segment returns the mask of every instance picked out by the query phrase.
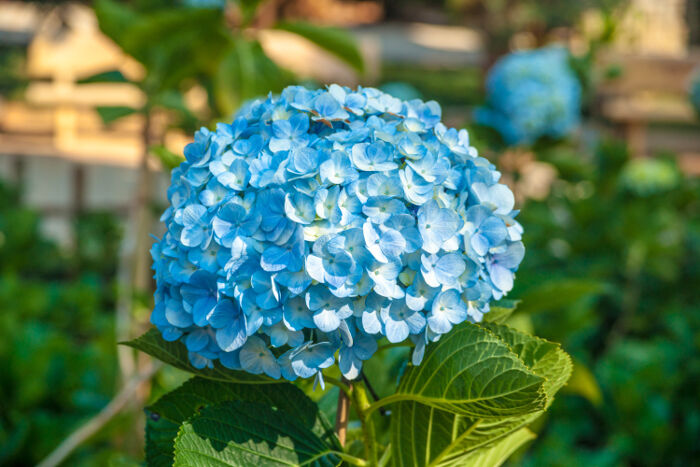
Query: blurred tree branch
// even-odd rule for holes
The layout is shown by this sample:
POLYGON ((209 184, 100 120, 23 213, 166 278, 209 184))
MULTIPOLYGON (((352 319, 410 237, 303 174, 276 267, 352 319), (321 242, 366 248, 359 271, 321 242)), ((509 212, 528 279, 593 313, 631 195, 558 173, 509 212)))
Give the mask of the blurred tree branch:
POLYGON ((131 400, 141 385, 150 380, 153 375, 162 365, 158 362, 153 362, 150 369, 144 373, 131 378, 123 387, 119 393, 96 415, 71 434, 55 449, 42 461, 36 467, 54 467, 60 464, 78 447, 96 433, 115 416, 119 413, 122 408, 131 400))

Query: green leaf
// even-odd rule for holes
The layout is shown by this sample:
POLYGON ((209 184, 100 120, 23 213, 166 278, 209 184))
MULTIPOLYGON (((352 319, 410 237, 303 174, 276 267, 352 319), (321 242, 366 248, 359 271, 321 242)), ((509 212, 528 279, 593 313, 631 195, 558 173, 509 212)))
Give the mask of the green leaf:
POLYGON ((147 413, 145 432, 145 451, 146 465, 149 467, 168 467, 172 466, 174 458, 174 440, 177 435, 179 428, 179 424, 164 418, 157 418, 159 416, 147 413))
MULTIPOLYGON (((464 411, 457 411, 450 407, 440 407, 419 399, 401 402, 394 408, 391 422, 392 456, 397 465, 463 465, 468 454, 503 439, 539 417, 551 403, 555 394, 566 381, 571 372, 571 363, 567 354, 556 344, 525 334, 502 325, 492 324, 475 325, 466 323, 452 331, 453 333, 476 328, 498 342, 507 349, 510 355, 521 363, 528 373, 536 375, 541 383, 542 398, 533 410, 516 412, 496 411, 477 414, 464 411)), ((478 334, 462 337, 467 342, 472 341, 476 344, 465 352, 465 358, 454 354, 450 357, 438 348, 444 346, 443 339, 449 338, 450 334, 427 348, 425 364, 432 351, 440 355, 439 361, 451 360, 456 363, 461 360, 486 359, 491 365, 481 368, 482 374, 470 365, 467 371, 476 372, 479 378, 486 381, 494 381, 496 376, 504 371, 502 363, 489 357, 493 353, 482 343, 475 343, 485 339, 478 334)), ((474 390, 474 385, 462 384, 462 392, 467 393, 474 390)), ((431 378, 428 371, 425 378, 431 378)), ((403 379, 399 388, 404 385, 403 379)))
POLYGON ((108 125, 119 119, 133 114, 138 112, 138 110, 131 107, 123 106, 100 106, 95 109, 99 115, 105 125, 108 125))
POLYGON ((79 80, 76 82, 79 84, 102 83, 129 83, 130 81, 118 70, 112 70, 93 75, 79 80))
POLYGON ((459 414, 478 417, 488 417, 531 413, 543 408, 546 400, 543 388, 544 378, 532 372, 504 342, 487 329, 475 324, 466 323, 444 336, 437 343, 430 345, 420 366, 409 368, 402 378, 395 395, 389 396, 386 400, 395 401, 410 400, 459 414))
POLYGON ((532 320, 532 315, 519 313, 511 315, 505 322, 497 324, 504 324, 518 331, 531 335, 534 333, 534 324, 532 320))
POLYGON ((353 36, 343 29, 315 25, 307 22, 298 22, 283 22, 276 25, 276 28, 296 34, 312 42, 349 65, 360 73, 364 73, 364 61, 353 36))
POLYGON ((595 406, 599 406, 602 402, 602 395, 600 387, 594 375, 584 364, 579 361, 574 361, 572 374, 565 388, 563 389, 566 393, 579 395, 585 398, 595 406))
POLYGON ((550 406, 554 399, 554 395, 558 392, 571 376, 573 366, 570 356, 562 350, 560 345, 513 329, 505 325, 485 324, 483 326, 499 337, 503 342, 507 343, 523 362, 535 373, 546 379, 543 386, 546 394, 545 409, 550 406))
POLYGON ((163 80, 165 83, 151 83, 151 87, 158 89, 175 88, 184 79, 196 76, 200 73, 212 74, 224 52, 230 44, 231 37, 224 27, 222 11, 215 9, 163 8, 140 16, 129 29, 129 33, 120 43, 123 49, 135 57, 145 65, 152 80, 163 80))
POLYGON ((199 413, 183 423, 175 442, 175 459, 174 466, 213 465, 242 467, 307 465, 312 466, 339 466, 340 460, 334 447, 321 439, 295 417, 282 410, 276 410, 263 404, 240 401, 230 401, 204 408, 199 413))
POLYGON ((518 308, 519 313, 536 313, 557 310, 575 303, 585 297, 590 296, 598 295, 606 291, 606 284, 602 282, 588 279, 560 279, 546 282, 524 293, 522 297, 522 303, 518 308))
POLYGON ((218 9, 197 9, 160 7, 137 10, 111 0, 96 0, 95 10, 101 30, 118 44, 123 51, 143 64, 146 70, 146 76, 141 84, 149 98, 157 91, 168 89, 179 90, 184 81, 203 76, 212 76, 231 41, 231 35, 225 28, 222 11, 218 9))
POLYGON ((213 368, 196 369, 189 362, 187 348, 180 342, 166 342, 157 330, 151 329, 140 337, 121 344, 129 346, 148 354, 155 358, 175 367, 202 377, 219 381, 249 384, 261 384, 280 383, 280 381, 263 376, 250 374, 242 371, 230 370, 221 366, 217 362, 213 368))
POLYGON ((100 28, 102 32, 121 46, 124 39, 128 34, 129 28, 138 20, 139 15, 125 4, 110 0, 96 0, 93 6, 100 28))
POLYGON ((508 300, 504 299, 497 302, 491 306, 489 312, 484 315, 484 322, 502 324, 508 319, 518 306, 521 300, 508 300))
POLYGON ((267 95, 269 91, 276 92, 286 85, 289 80, 289 75, 278 67, 275 63, 266 56, 259 42, 237 37, 218 66, 214 82, 217 105, 223 114, 232 114, 244 101, 267 95))
POLYGON ((331 426, 319 411, 318 407, 297 387, 289 383, 255 386, 248 384, 227 383, 194 377, 175 390, 166 394, 146 409, 148 416, 146 426, 146 459, 149 466, 169 466, 173 464, 174 441, 180 425, 205 407, 227 401, 235 401, 258 402, 283 411, 297 420, 305 427, 335 448, 339 448, 331 426))
POLYGON ((153 107, 159 107, 170 111, 171 117, 170 125, 187 132, 195 132, 201 125, 201 121, 187 106, 182 93, 174 90, 164 90, 150 96, 150 105, 153 107))
POLYGON ((534 439, 537 436, 527 428, 521 428, 510 435, 501 439, 493 444, 473 452, 465 456, 451 457, 438 464, 442 467, 452 466, 469 467, 497 467, 501 465, 518 449, 526 443, 534 439))
POLYGON ((240 10, 242 18, 242 24, 245 26, 249 24, 255 17, 257 10, 259 6, 263 0, 234 0, 234 4, 236 4, 240 10))
POLYGON ((182 93, 174 90, 165 90, 153 95, 151 98, 151 104, 155 107, 159 107, 176 112, 181 118, 188 120, 196 120, 196 116, 194 116, 186 104, 182 93))
POLYGON ((151 151, 158 159, 162 165, 165 170, 170 171, 181 164, 185 160, 183 156, 174 153, 162 145, 159 145, 151 147, 151 151))

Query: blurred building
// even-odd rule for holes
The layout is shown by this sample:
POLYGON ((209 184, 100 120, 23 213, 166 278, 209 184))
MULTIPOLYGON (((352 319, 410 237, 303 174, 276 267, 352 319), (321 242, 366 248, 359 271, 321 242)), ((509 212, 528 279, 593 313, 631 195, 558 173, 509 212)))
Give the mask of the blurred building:
POLYGON ((616 48, 627 53, 647 54, 680 57, 686 57, 689 49, 688 23, 686 17, 686 9, 696 2, 692 0, 631 0, 622 17, 619 26, 619 30, 615 40, 616 48))
POLYGON ((674 151, 678 156, 679 161, 687 173, 700 174, 700 139, 697 132, 698 121, 696 113, 689 100, 688 93, 691 79, 700 68, 700 51, 692 46, 690 28, 698 20, 692 21, 694 8, 697 9, 697 0, 630 0, 620 18, 612 48, 601 56, 602 74, 615 70, 611 77, 602 81, 599 87, 602 115, 620 128, 633 154, 640 156, 651 155, 660 150, 674 151))
MULTIPOLYGON (((44 230, 65 244, 71 241, 71 216, 82 209, 105 209, 125 216, 136 189, 138 163, 144 150, 142 134, 143 123, 138 115, 128 116, 105 127, 95 109, 99 106, 122 106, 139 107, 144 99, 139 90, 128 84, 100 83, 80 83, 82 79, 104 71, 119 70, 127 77, 136 78, 141 72, 140 65, 129 58, 109 39, 101 33, 92 9, 82 4, 45 5, 3 1, 0 5, 0 42, 26 47, 26 71, 29 81, 21 100, 8 100, 0 96, 0 174, 3 178, 22 182, 25 202, 44 213, 44 230)), ((375 80, 382 62, 403 62, 418 63, 422 66, 467 66, 479 63, 480 34, 466 28, 419 24, 376 25, 383 13, 380 4, 372 1, 356 2, 324 1, 325 8, 319 8, 319 0, 301 0, 285 4, 285 14, 336 25, 353 26, 369 70, 364 82, 375 80)), ((261 43, 270 57, 302 78, 356 85, 359 77, 347 66, 306 40, 280 30, 267 30, 260 33, 261 43)), ((171 131, 167 134, 166 143, 174 152, 180 152, 190 136, 171 131)), ((156 200, 163 200, 166 178, 161 174, 152 190, 156 200)))
MULTIPOLYGON (((105 83, 79 84, 80 80, 100 72, 117 69, 127 76, 134 76, 140 73, 139 65, 121 52, 117 46, 100 33, 92 10, 82 5, 66 5, 51 9, 30 4, 4 3, 0 5, 2 37, 20 37, 27 41, 26 75, 29 80, 22 100, 0 101, 0 163, 4 178, 22 183, 25 202, 43 212, 43 229, 64 244, 71 242, 71 216, 82 209, 103 209, 125 215, 134 192, 137 166, 144 148, 141 139, 142 123, 138 117, 128 117, 108 127, 104 126, 95 108, 99 106, 140 106, 144 99, 138 90, 127 84, 113 84, 105 83)), ((154 193, 163 193, 163 183, 159 189, 154 189, 154 193)))
MULTIPOLYGON (((28 84, 21 100, 9 100, 0 95, 0 176, 22 181, 26 203, 45 212, 45 229, 67 244, 70 240, 70 216, 82 209, 105 209, 124 215, 135 193, 137 165, 144 151, 140 116, 129 116, 106 127, 95 110, 95 106, 139 106, 144 99, 139 90, 127 84, 81 83, 82 79, 99 72, 117 69, 127 76, 138 77, 142 69, 100 32, 93 11, 83 4, 62 4, 58 6, 20 2, 0 2, 0 46, 26 47, 28 84)), ((603 88, 603 114, 613 123, 622 127, 635 150, 643 154, 660 147, 678 150, 688 162, 700 160, 695 153, 700 152, 694 118, 684 94, 686 83, 699 55, 689 44, 700 39, 693 27, 700 23, 700 7, 692 0, 633 0, 621 21, 614 54, 604 59, 610 64, 622 64, 629 72, 603 88), (646 130, 657 122, 673 124, 670 128, 646 130)), ((358 39, 369 70, 362 82, 372 84, 387 63, 420 69, 458 69, 482 67, 486 39, 479 30, 462 26, 413 22, 382 23, 383 3, 378 1, 298 0, 284 3, 284 15, 348 27, 358 39)), ((261 31, 260 41, 271 58, 303 78, 354 85, 360 80, 348 67, 309 42, 284 31, 261 31)), ((179 152, 190 137, 171 130, 165 141, 174 152, 179 152)), ((165 177, 161 173, 152 189, 156 200, 163 200, 165 177)))

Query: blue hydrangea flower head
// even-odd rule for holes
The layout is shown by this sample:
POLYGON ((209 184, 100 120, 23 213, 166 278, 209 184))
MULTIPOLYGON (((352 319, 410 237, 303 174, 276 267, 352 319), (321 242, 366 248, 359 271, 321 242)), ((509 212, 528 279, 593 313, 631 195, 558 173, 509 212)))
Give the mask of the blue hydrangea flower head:
POLYGON ((694 70, 694 72, 691 78, 690 83, 688 90, 688 95, 690 102, 694 109, 697 115, 700 116, 700 68, 694 70))
POLYGON ((486 81, 486 105, 476 110, 474 116, 477 123, 491 127, 498 131, 509 145, 531 144, 541 137, 561 138, 567 135, 580 124, 581 90, 579 81, 570 67, 568 51, 561 47, 546 47, 538 50, 514 52, 500 59, 489 71, 486 81))
POLYGON ((321 379, 323 370, 335 364, 348 379, 356 379, 382 338, 394 344, 409 339, 417 345, 412 361, 419 365, 425 346, 464 321, 478 322, 489 309, 489 302, 507 295, 524 252, 511 190, 499 183, 500 173, 470 145, 466 130, 449 129, 440 122, 441 110, 437 102, 403 101, 373 88, 350 89, 332 84, 326 89, 287 88, 279 95, 247 103, 231 124, 218 124, 215 132, 202 127, 185 151, 186 160, 172 172, 168 208, 161 218, 168 230, 152 249, 157 287, 151 320, 167 341, 181 341, 187 348, 194 368, 222 367, 291 380, 313 377, 321 379))

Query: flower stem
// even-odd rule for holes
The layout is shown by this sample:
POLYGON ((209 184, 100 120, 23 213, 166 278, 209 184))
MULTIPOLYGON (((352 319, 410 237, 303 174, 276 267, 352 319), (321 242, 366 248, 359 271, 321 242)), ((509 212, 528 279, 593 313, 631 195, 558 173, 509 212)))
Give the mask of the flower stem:
MULTIPOLYGON (((346 391, 340 389, 338 396, 337 408, 335 424, 335 431, 341 446, 345 446, 349 413, 350 400, 346 391)), ((352 384, 343 378, 343 383, 350 389, 352 389, 352 384)))
POLYGON ((365 450, 365 455, 368 467, 378 467, 378 459, 376 437, 374 425, 367 410, 370 405, 364 385, 358 383, 353 386, 351 394, 355 410, 361 423, 365 450))
MULTIPOLYGON (((361 376, 363 381, 371 395, 374 402, 378 401, 380 398, 372 386, 369 380, 364 372, 361 372, 361 376)), ((380 413, 382 416, 386 416, 387 414, 386 410, 382 407, 379 408, 380 413)))
POLYGON ((389 443, 384 450, 383 454, 382 455, 379 460, 378 467, 386 467, 388 464, 391 457, 391 444, 389 443))
POLYGON ((333 385, 338 387, 341 391, 342 392, 349 395, 350 391, 350 387, 347 383, 347 381, 343 379, 343 381, 337 379, 329 376, 324 375, 324 380, 329 383, 333 385))
POLYGON ((381 345, 378 347, 377 352, 381 352, 381 351, 393 348, 402 347, 413 347, 414 344, 411 342, 401 342, 397 343, 392 343, 381 345))

